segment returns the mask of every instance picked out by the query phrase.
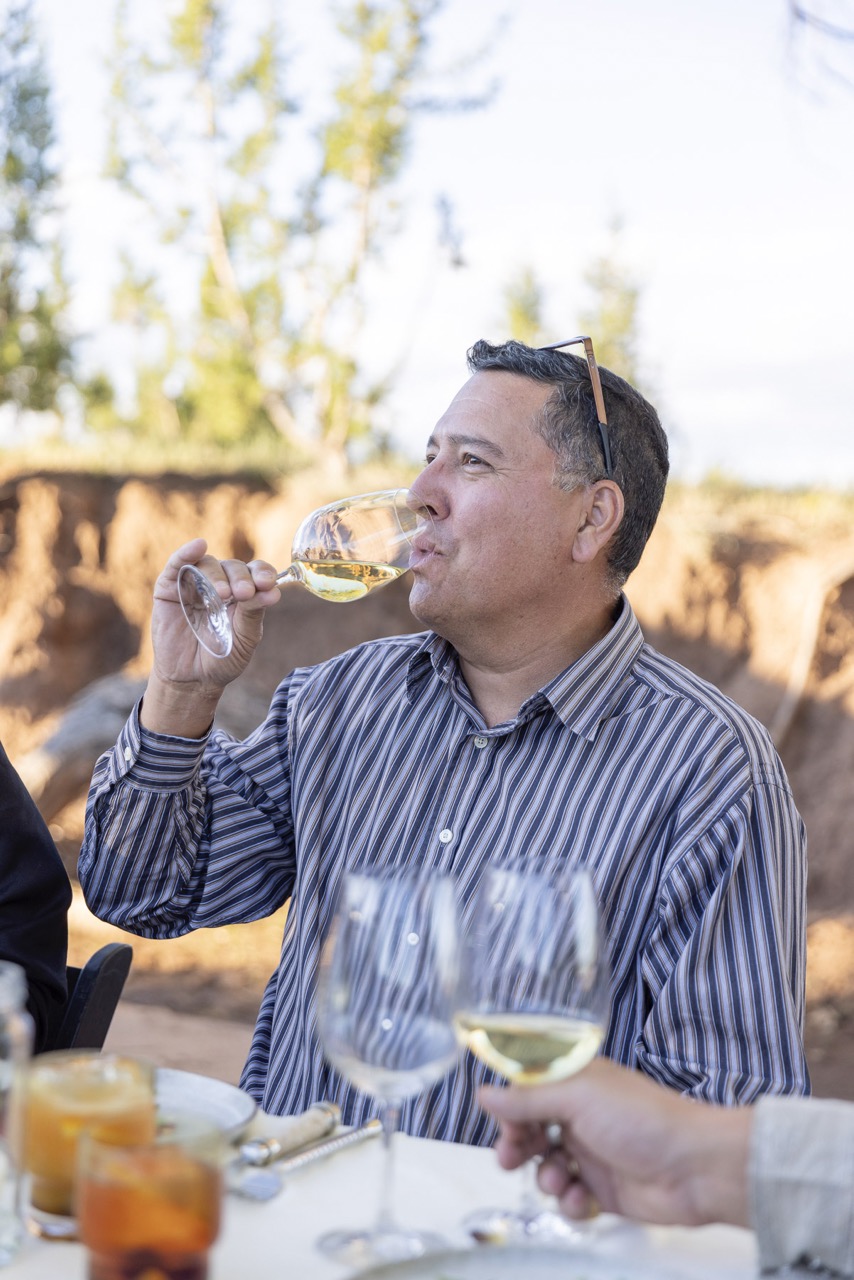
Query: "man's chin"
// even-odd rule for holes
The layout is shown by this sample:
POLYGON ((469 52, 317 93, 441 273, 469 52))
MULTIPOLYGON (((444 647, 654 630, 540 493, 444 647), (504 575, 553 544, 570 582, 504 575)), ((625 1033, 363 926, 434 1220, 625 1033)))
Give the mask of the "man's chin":
POLYGON ((409 599, 409 605, 410 611, 416 620, 427 628, 436 629, 436 623, 437 619, 435 605, 435 601, 431 601, 431 591, 424 582, 415 579, 410 590, 409 599))

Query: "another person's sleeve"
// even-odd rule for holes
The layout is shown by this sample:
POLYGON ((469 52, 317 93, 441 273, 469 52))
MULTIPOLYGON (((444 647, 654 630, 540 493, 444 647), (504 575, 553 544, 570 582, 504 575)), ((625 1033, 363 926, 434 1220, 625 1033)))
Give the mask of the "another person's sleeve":
POLYGON ((854 1104, 841 1101, 766 1097, 757 1103, 752 1136, 750 1170, 751 1220, 757 1233, 762 1270, 772 1270, 801 1263, 819 1264, 840 1275, 854 1276, 854 1104))
POLYGON ((17 963, 25 970, 28 989, 27 1006, 35 1022, 35 1049, 44 1048, 50 1028, 62 1012, 66 1000, 67 914, 71 899, 70 882, 50 833, 31 797, 0 744, 0 958, 17 963))

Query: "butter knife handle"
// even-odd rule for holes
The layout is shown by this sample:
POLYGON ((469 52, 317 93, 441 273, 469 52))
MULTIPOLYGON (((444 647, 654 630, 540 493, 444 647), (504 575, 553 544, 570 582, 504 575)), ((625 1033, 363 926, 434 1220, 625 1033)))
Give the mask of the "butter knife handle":
POLYGON ((294 1142, 292 1138, 287 1143, 274 1137, 251 1139, 241 1144, 239 1150, 240 1159, 246 1164, 261 1167, 276 1161, 291 1152, 295 1153, 335 1130, 340 1122, 340 1109, 336 1104, 324 1101, 312 1105, 299 1119, 305 1119, 314 1115, 319 1115, 319 1126, 315 1124, 312 1132, 294 1142))
POLYGON ((295 1171, 315 1161, 332 1155, 351 1146, 357 1145, 368 1139, 379 1135, 382 1131, 382 1122, 378 1119, 373 1119, 361 1126, 327 1139, 316 1144, 304 1152, 285 1157, 276 1161, 277 1169, 283 1174, 295 1171))

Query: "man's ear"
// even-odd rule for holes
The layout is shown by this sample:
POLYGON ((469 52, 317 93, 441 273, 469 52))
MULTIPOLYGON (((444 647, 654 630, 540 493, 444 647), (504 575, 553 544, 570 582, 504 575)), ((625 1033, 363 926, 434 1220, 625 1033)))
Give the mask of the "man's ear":
POLYGON ((573 544, 573 559, 579 563, 590 563, 611 540, 622 522, 625 504, 622 492, 617 484, 608 480, 601 480, 587 487, 585 498, 580 514, 579 526, 573 544))

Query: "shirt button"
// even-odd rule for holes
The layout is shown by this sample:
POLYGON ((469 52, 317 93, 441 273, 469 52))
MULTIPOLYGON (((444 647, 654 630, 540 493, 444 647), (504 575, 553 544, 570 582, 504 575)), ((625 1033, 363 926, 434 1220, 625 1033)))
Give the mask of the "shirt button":
POLYGON ((449 829, 445 828, 439 834, 439 841, 444 844, 448 844, 453 838, 453 832, 449 829))
POLYGON ((476 748, 481 749, 487 746, 488 739, 484 737, 479 735, 474 738, 473 743, 476 748))
POLYGON ((126 762, 130 762, 132 758, 132 751, 130 747, 126 746, 123 751, 123 755, 126 762))

